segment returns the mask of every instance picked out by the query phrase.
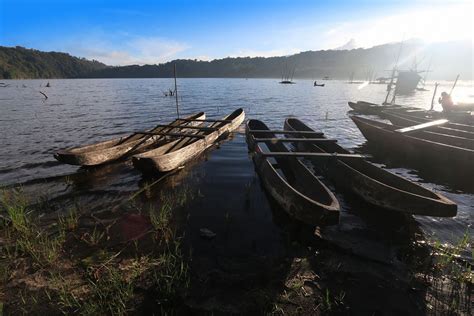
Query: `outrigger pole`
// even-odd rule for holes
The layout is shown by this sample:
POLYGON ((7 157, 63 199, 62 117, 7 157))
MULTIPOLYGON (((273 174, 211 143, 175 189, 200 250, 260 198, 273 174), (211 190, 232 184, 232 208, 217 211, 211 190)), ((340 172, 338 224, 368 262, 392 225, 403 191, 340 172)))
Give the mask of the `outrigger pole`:
POLYGON ((177 78, 176 71, 176 62, 174 65, 174 75, 175 91, 176 105, 177 117, 179 120, 179 111, 178 94, 177 85, 177 81, 176 76, 177 78))

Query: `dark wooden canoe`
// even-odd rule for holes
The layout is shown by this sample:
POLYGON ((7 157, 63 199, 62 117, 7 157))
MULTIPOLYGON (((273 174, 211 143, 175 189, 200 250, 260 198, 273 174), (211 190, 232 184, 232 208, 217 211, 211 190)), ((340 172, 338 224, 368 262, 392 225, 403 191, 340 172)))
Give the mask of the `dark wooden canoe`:
POLYGON ((394 155, 400 155, 415 162, 420 163, 424 162, 428 165, 436 165, 435 170, 441 168, 445 170, 461 170, 467 178, 474 178, 474 150, 455 146, 425 138, 430 133, 432 138, 434 133, 420 131, 413 134, 401 134, 394 131, 401 127, 356 116, 351 116, 351 118, 368 141, 374 145, 394 155))
POLYGON ((453 110, 458 111, 474 111, 474 103, 469 103, 462 102, 458 103, 453 106, 453 110))
POLYGON ((348 102, 349 107, 350 107, 356 112, 361 114, 365 114, 378 115, 381 111, 388 110, 396 108, 397 109, 402 107, 398 105, 381 105, 364 101, 357 101, 357 103, 352 102, 348 102))
POLYGON ((263 185, 267 191, 289 215, 301 221, 311 225, 334 224, 338 222, 340 206, 334 194, 296 157, 282 157, 270 158, 258 154, 265 151, 272 152, 288 152, 288 149, 281 143, 272 142, 260 143, 255 143, 255 138, 274 138, 275 134, 269 131, 268 127, 262 122, 258 120, 249 120, 246 125, 246 139, 250 152, 254 153, 253 158, 254 163, 263 185), (262 132, 254 132, 257 130, 262 132))
MULTIPOLYGON (((390 120, 393 125, 401 126, 403 127, 412 126, 425 123, 432 121, 428 119, 419 118, 415 116, 406 115, 401 112, 400 113, 396 113, 392 111, 385 111, 381 114, 383 118, 390 120)), ((453 124, 447 123, 441 126, 431 127, 425 130, 429 131, 449 135, 461 137, 470 139, 474 139, 474 132, 463 130, 456 127, 463 126, 462 124, 453 124)), ((470 125, 464 125, 468 127, 470 125)))
POLYGON ((431 111, 422 109, 408 108, 395 108, 391 109, 386 109, 386 110, 398 112, 412 116, 431 119, 447 119, 453 123, 466 124, 472 127, 474 123, 474 113, 469 111, 457 111, 447 112, 431 111))
MULTIPOLYGON (((59 151, 53 155, 59 161, 65 163, 74 165, 91 166, 102 164, 127 157, 140 152, 153 145, 161 145, 170 141, 170 138, 162 135, 155 135, 134 133, 125 136, 89 145, 59 151)), ((168 125, 176 126, 201 124, 194 121, 188 121, 176 120, 168 125)), ((146 131, 150 133, 171 132, 174 130, 168 127, 157 127, 146 131)), ((204 111, 185 117, 190 120, 192 119, 201 120, 205 119, 204 111)))
POLYGON ((229 115, 225 117, 219 122, 215 122, 205 127, 200 131, 195 134, 202 138, 188 137, 184 137, 166 144, 134 156, 132 158, 133 165, 144 173, 149 172, 165 172, 173 170, 183 165, 187 162, 195 157, 214 144, 216 140, 223 136, 227 135, 241 125, 245 117, 245 113, 243 109, 239 108, 229 115))
MULTIPOLYGON (((336 186, 354 193, 367 202, 378 207, 409 214, 430 216, 451 217, 457 215, 457 205, 445 197, 397 175, 391 173, 361 158, 338 158, 330 160, 313 160, 316 168, 334 182, 336 186)), ((325 153, 349 154, 350 152, 334 142, 322 142, 308 143, 297 143, 297 147, 310 152, 325 153)), ((315 131, 299 120, 294 118, 285 119, 284 129, 291 131, 315 131)))

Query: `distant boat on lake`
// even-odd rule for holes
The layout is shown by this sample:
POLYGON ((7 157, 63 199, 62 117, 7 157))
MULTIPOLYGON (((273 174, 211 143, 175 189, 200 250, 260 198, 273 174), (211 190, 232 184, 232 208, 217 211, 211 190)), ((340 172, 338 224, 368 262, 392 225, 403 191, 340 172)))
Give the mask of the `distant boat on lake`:
POLYGON ((282 78, 280 82, 278 83, 283 84, 293 84, 296 82, 293 82, 293 78, 295 70, 295 67, 292 68, 294 69, 289 69, 287 64, 286 63, 285 70, 282 74, 282 78))

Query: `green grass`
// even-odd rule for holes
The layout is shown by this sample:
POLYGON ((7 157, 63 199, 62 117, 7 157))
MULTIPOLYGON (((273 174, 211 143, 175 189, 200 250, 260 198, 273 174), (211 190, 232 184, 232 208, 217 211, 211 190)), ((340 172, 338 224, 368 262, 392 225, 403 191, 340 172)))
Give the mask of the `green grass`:
MULTIPOLYGON (((102 246, 102 241, 107 237, 107 233, 97 225, 85 233, 75 234, 79 224, 78 206, 69 210, 45 227, 41 227, 41 220, 34 215, 44 212, 40 209, 31 209, 21 190, 2 190, 0 197, 0 213, 2 217, 2 231, 4 239, 1 251, 0 279, 4 282, 10 282, 10 275, 19 260, 30 259, 32 270, 26 270, 33 274, 39 271, 47 276, 41 289, 24 287, 11 294, 14 298, 14 310, 20 313, 32 313, 45 309, 54 313, 90 315, 124 315, 133 311, 136 306, 136 289, 146 284, 156 295, 156 300, 164 310, 177 302, 190 285, 189 269, 181 249, 181 238, 177 236, 172 221, 174 210, 186 204, 192 196, 188 189, 162 197, 160 206, 156 211, 152 209, 148 210, 158 247, 154 248, 150 254, 142 255, 139 240, 123 245, 123 250, 111 252, 102 246), (66 240, 76 240, 81 247, 86 247, 93 252, 87 251, 89 258, 70 257, 62 250, 66 240), (129 254, 124 257, 119 256, 125 248, 129 254), (98 255, 102 260, 85 260, 98 255), (71 284, 71 274, 75 281, 71 284), (135 252, 136 257, 129 258, 135 252)), ((131 201, 138 209, 138 202, 131 201)))
POLYGON ((436 312, 448 314, 470 314, 472 307, 470 301, 470 297, 473 286, 473 279, 472 262, 474 262, 474 251, 472 247, 472 238, 468 231, 453 245, 444 245, 437 241, 432 244, 432 271, 428 272, 431 285, 430 291, 433 298, 429 303, 436 312), (471 258, 467 259, 462 258, 461 254, 470 252, 471 258))
POLYGON ((30 257, 37 265, 44 266, 54 263, 60 255, 61 248, 65 238, 65 231, 59 230, 56 234, 52 234, 46 230, 41 228, 35 223, 32 215, 33 211, 28 209, 28 204, 21 190, 14 189, 9 191, 3 190, 0 196, 0 209, 6 213, 6 235, 9 241, 2 249, 4 256, 13 257, 25 255, 30 257))

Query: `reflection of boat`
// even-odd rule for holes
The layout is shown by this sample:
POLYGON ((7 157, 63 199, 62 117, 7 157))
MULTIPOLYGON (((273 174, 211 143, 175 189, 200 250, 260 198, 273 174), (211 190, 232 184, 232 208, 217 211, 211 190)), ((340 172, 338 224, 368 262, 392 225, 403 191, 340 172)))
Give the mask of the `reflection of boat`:
MULTIPOLYGON (((397 175, 391 173, 366 161, 362 158, 339 158, 328 161, 318 161, 314 164, 316 168, 329 177, 336 185, 352 192, 367 202, 378 207, 400 212, 418 215, 435 216, 456 216, 456 204, 438 194, 397 175)), ((351 154, 347 150, 340 146, 336 142, 327 140, 315 143, 298 143, 305 151, 321 153, 351 154)), ((312 129, 298 119, 290 118, 285 121, 285 130, 296 131, 315 132, 312 129)))
MULTIPOLYGON (((257 120, 248 120, 246 127, 246 139, 250 151, 255 152, 253 159, 254 163, 263 185, 271 196, 276 200, 289 215, 301 221, 312 225, 327 224, 333 224, 337 223, 339 216, 339 204, 333 193, 299 160, 295 157, 277 157, 273 158, 262 156, 262 143, 257 143, 255 138, 274 138, 275 134, 262 122, 257 120)), ((265 142, 270 152, 289 152, 287 148, 281 143, 265 142)))
POLYGON ((411 160, 419 162, 436 163, 438 168, 450 170, 456 169, 464 171, 466 177, 470 178, 474 177, 474 148, 472 145, 472 140, 469 140, 471 144, 468 148, 459 147, 456 143, 465 143, 465 139, 452 136, 424 131, 417 131, 410 134, 405 134, 394 131, 400 127, 356 116, 351 116, 351 118, 368 141, 392 154, 402 155, 411 160))
MULTIPOLYGON (((433 120, 431 120, 408 115, 403 112, 397 113, 394 111, 383 111, 381 114, 382 117, 391 121, 391 124, 404 127, 411 126, 428 122, 433 120)), ((429 128, 428 131, 434 132, 461 137, 473 139, 474 137, 474 131, 468 131, 458 128, 464 126, 470 127, 467 125, 447 123, 446 124, 429 128)))
MULTIPOLYGON (((166 136, 170 136, 174 129, 169 127, 164 127, 160 125, 146 132, 139 132, 126 136, 85 146, 58 151, 53 157, 62 162, 75 165, 91 166, 101 164, 129 156, 145 150, 149 146, 158 144, 161 145, 170 141, 166 136)), ((172 126, 195 125, 200 123, 196 121, 192 121, 176 120, 168 125, 172 126)), ((192 120, 201 120, 206 118, 204 112, 200 112, 189 116, 185 119, 192 120)))
POLYGON ((153 171, 165 172, 173 170, 183 165, 188 161, 195 157, 214 144, 217 139, 223 135, 227 135, 232 131, 239 127, 245 117, 244 110, 240 108, 235 111, 221 120, 214 120, 213 123, 206 127, 200 127, 198 133, 172 141, 164 145, 137 155, 133 156, 132 161, 134 166, 138 169, 144 172, 153 171))

